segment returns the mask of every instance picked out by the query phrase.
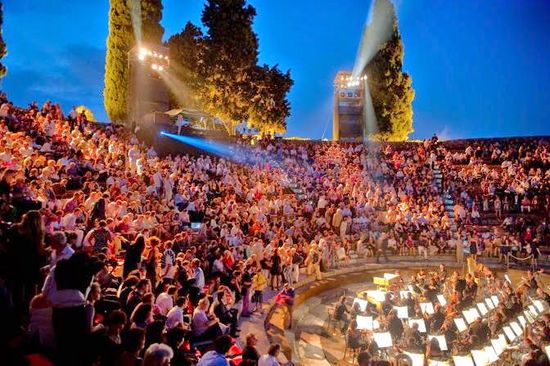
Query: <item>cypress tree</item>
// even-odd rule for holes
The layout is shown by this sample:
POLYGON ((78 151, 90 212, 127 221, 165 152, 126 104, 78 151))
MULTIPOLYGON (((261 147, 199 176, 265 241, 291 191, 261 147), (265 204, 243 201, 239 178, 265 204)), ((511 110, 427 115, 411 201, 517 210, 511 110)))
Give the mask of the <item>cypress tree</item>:
POLYGON ((368 78, 368 84, 378 124, 378 133, 370 137, 378 140, 395 141, 404 141, 408 139, 408 135, 413 132, 413 116, 412 103, 415 93, 412 87, 412 80, 409 74, 403 72, 403 43, 397 27, 397 21, 394 19, 393 34, 389 41, 385 43, 365 68, 368 78))
MULTIPOLYGON (((107 49, 105 69, 104 106, 110 120, 114 122, 123 122, 127 120, 128 88, 129 75, 128 64, 128 52, 136 43, 130 8, 130 0, 110 0, 109 23, 109 34, 107 40, 107 49)), ((140 5, 141 23, 141 36, 144 41, 159 44, 164 31, 160 23, 162 15, 162 0, 141 0, 140 5)))

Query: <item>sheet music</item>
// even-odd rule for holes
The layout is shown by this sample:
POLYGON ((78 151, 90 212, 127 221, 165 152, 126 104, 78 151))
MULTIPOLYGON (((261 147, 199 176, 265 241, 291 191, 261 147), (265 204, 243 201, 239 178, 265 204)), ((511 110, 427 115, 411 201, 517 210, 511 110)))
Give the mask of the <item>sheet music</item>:
POLYGON ((512 329, 517 336, 522 336, 523 332, 523 331, 518 323, 514 321, 510 322, 510 324, 512 329))
POLYGON ((448 303, 447 302, 445 298, 442 294, 438 294, 440 295, 437 295, 437 299, 442 306, 444 306, 448 303))
POLYGON ((389 332, 384 332, 382 333, 373 333, 374 339, 377 344, 379 348, 387 348, 392 347, 393 343, 389 332))
POLYGON ((462 318, 454 318, 454 322, 459 332, 462 332, 466 330, 467 328, 467 326, 465 320, 462 318))
POLYGON ((443 351, 447 351, 448 349, 446 339, 444 335, 428 335, 428 339, 430 342, 432 338, 436 338, 438 340, 440 348, 443 351))
POLYGON ((425 303, 420 303, 420 307, 423 313, 430 314, 430 315, 435 313, 433 305, 431 302, 423 302, 425 303))
POLYGON ((477 308, 478 308, 481 315, 485 315, 489 312, 485 304, 481 302, 479 303, 477 303, 477 308))
POLYGON ((465 366, 476 366, 470 354, 465 356, 452 356, 454 364, 456 365, 465 366))
POLYGON ((489 365, 489 361, 487 356, 485 352, 485 350, 472 350, 471 353, 476 366, 487 366, 489 365))
POLYGON ((409 318, 408 313, 408 307, 404 306, 394 306, 394 308, 397 312, 397 317, 400 319, 407 319, 409 318))
POLYGON ((492 346, 486 346, 484 349, 489 363, 492 363, 498 361, 499 358, 496 353, 492 346))
POLYGON ((513 331, 509 326, 504 326, 503 329, 506 336, 509 340, 511 342, 513 342, 517 337, 515 333, 513 331))
POLYGON ((412 361, 412 365, 410 366, 424 366, 424 354, 411 353, 407 352, 402 352, 406 355, 410 357, 412 361))
POLYGON ((367 307, 368 301, 363 299, 357 298, 355 298, 353 302, 353 304, 358 303, 359 305, 360 310, 364 312, 365 311, 367 307))
POLYGON ((418 324, 419 328, 418 329, 420 333, 426 333, 426 327, 424 319, 420 319, 416 318, 417 319, 410 319, 409 318, 408 323, 410 327, 415 323, 418 324))

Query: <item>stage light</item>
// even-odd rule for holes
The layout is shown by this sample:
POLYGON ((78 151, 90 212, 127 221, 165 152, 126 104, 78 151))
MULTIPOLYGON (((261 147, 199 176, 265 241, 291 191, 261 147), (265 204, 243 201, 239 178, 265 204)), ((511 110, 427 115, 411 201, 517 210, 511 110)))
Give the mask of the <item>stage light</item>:
POLYGON ((140 55, 144 55, 145 56, 148 52, 148 50, 146 48, 142 47, 139 48, 139 53, 140 55))
POLYGON ((166 55, 165 57, 164 55, 165 60, 168 61, 169 59, 170 58, 166 55))
POLYGON ((164 69, 164 67, 162 66, 158 66, 158 71, 163 71, 164 69))
POLYGON ((139 60, 142 61, 145 59, 145 55, 141 54, 139 54, 138 57, 139 60))
POLYGON ((147 55, 152 56, 153 54, 153 53, 151 50, 147 50, 147 55))
POLYGON ((158 70, 159 68, 160 67, 156 64, 152 64, 151 67, 153 70, 158 70))

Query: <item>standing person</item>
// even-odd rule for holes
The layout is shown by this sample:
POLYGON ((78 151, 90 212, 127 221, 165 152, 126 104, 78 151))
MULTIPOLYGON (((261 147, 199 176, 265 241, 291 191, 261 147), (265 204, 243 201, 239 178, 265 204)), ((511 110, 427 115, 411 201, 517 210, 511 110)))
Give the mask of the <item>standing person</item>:
POLYGON ((461 266, 463 265, 464 259, 464 246, 461 240, 460 239, 458 234, 455 234, 454 239, 454 244, 456 252, 456 262, 461 266))
POLYGON ((128 274, 134 270, 138 269, 145 246, 145 239, 143 235, 138 235, 133 244, 128 242, 127 244, 123 268, 123 278, 127 278, 128 274))
POLYGON ((161 258, 162 279, 171 283, 173 283, 174 278, 176 270, 175 261, 176 257, 174 251, 172 250, 173 242, 168 240, 164 245, 164 251, 161 258))
POLYGON ((106 203, 104 198, 99 198, 95 203, 92 209, 88 219, 88 228, 93 228, 95 225, 96 219, 99 223, 99 221, 107 219, 106 218, 106 203))
POLYGON ((313 244, 310 250, 307 258, 308 268, 308 274, 315 274, 316 281, 317 280, 321 280, 322 278, 321 272, 320 269, 320 260, 321 260, 319 252, 316 245, 314 244, 313 244))
POLYGON ((376 263, 380 263, 380 257, 383 256, 386 262, 390 262, 387 256, 388 241, 388 237, 386 233, 384 232, 377 240, 376 242, 377 244, 376 263))
POLYGON ((281 274, 281 257, 279 256, 277 248, 275 248, 271 257, 271 267, 270 271, 271 277, 271 289, 275 291, 274 285, 274 281, 276 285, 276 290, 280 290, 281 274))
POLYGON ((45 258, 45 252, 43 247, 44 241, 44 227, 41 215, 38 211, 30 211, 23 215, 21 221, 12 227, 8 238, 7 249, 7 266, 8 276, 7 281, 12 295, 14 306, 19 316, 24 316, 28 310, 28 306, 31 300, 37 292, 37 287, 41 280, 41 276, 40 269, 45 258))
POLYGON ((278 344, 274 344, 269 347, 268 353, 260 357, 258 361, 258 366, 280 366, 280 364, 277 359, 278 354, 279 356, 281 346, 278 344))
POLYGON ((158 247, 160 243, 160 239, 156 237, 150 237, 149 240, 150 249, 145 262, 146 278, 149 279, 153 288, 156 288, 157 278, 157 264, 158 266, 157 259, 159 254, 158 247))
POLYGON ((98 253, 102 251, 102 249, 108 247, 108 244, 112 237, 111 233, 107 227, 107 223, 104 219, 99 222, 99 227, 91 230, 86 236, 83 241, 83 246, 93 253, 98 253))
POLYGON ((292 247, 290 253, 292 262, 291 267, 291 278, 292 280, 291 285, 298 283, 299 280, 300 268, 299 268, 303 261, 303 257, 297 252, 296 248, 292 247))
POLYGON ((258 269, 255 275, 253 276, 252 281, 253 296, 252 299, 255 306, 254 311, 260 311, 263 315, 263 292, 267 285, 267 280, 264 275, 262 270, 258 269))
POLYGON ((241 280, 241 290, 243 298, 242 308, 241 315, 243 317, 248 317, 252 315, 251 306, 251 298, 252 278, 250 272, 250 268, 245 268, 241 280))

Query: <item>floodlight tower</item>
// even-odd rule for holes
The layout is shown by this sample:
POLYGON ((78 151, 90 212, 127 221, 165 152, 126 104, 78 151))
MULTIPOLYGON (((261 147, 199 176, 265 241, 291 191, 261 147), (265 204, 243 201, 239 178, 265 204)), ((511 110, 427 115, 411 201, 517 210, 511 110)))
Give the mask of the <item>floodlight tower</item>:
POLYGON ((333 140, 338 141, 363 141, 363 133, 364 125, 363 121, 364 115, 363 111, 364 105, 364 89, 366 82, 366 75, 355 77, 352 76, 352 72, 346 71, 339 71, 336 76, 334 82, 333 130, 333 140))
POLYGON ((163 113, 169 110, 169 97, 168 90, 162 78, 162 74, 168 72, 170 64, 168 53, 168 48, 159 45, 142 43, 130 49, 128 56, 129 71, 128 96, 128 113, 129 123, 141 126, 147 123, 157 123, 163 113))

